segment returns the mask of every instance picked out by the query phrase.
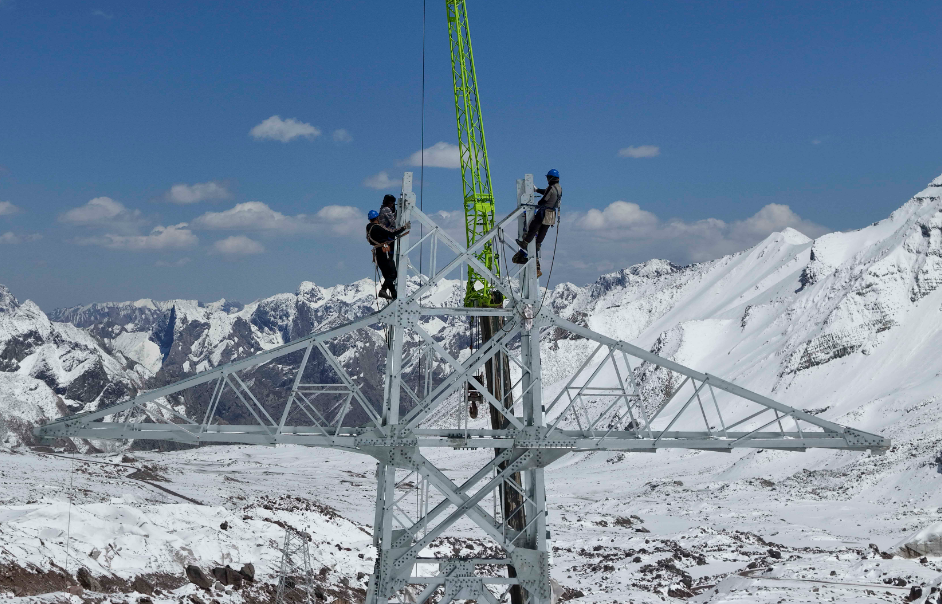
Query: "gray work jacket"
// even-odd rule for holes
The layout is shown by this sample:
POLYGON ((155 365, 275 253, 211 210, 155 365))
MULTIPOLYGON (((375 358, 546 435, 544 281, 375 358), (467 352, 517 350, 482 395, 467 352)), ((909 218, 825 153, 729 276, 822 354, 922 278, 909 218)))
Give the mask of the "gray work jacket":
POLYGON ((557 209, 559 208, 562 194, 561 187, 558 181, 556 181, 544 189, 536 189, 537 192, 543 195, 541 199, 537 202, 539 206, 548 208, 557 209))

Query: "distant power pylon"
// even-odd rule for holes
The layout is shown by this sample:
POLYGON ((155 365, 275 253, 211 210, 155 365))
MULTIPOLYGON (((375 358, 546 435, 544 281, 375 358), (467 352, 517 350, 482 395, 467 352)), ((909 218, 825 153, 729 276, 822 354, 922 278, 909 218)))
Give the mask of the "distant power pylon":
POLYGON ((373 533, 377 556, 366 599, 368 604, 468 600, 492 604, 512 598, 532 604, 550 603, 550 553, 544 467, 568 453, 591 451, 650 452, 670 448, 728 452, 741 448, 803 451, 810 447, 883 452, 891 445, 889 439, 838 424, 788 406, 717 377, 703 373, 555 315, 538 282, 535 244, 530 244, 529 261, 514 274, 495 275, 477 256, 486 244, 501 246, 521 235, 534 210, 532 175, 517 182, 517 208, 467 249, 415 206, 411 172, 404 175, 397 221, 423 224, 425 234, 414 244, 406 234, 397 244, 400 298, 375 313, 197 375, 96 412, 62 418, 35 430, 38 436, 101 439, 164 439, 184 442, 291 443, 367 454, 377 461, 377 489, 373 533), (432 303, 444 278, 466 274, 469 266, 504 297, 501 307, 445 307, 432 303), (448 317, 498 317, 503 324, 471 352, 446 349, 436 334, 448 317), (300 360, 283 402, 254 395, 251 369, 267 363, 284 373, 300 360), (349 375, 336 355, 338 340, 358 330, 366 341, 375 340, 385 329, 385 360, 359 355, 348 337, 344 350, 347 362, 358 361, 356 376, 349 375), (576 368, 569 380, 543 383, 541 336, 551 336, 547 352, 555 350, 576 368), (448 474, 434 462, 441 447, 468 451, 469 459, 483 465, 471 476, 448 474), (466 409, 471 390, 504 424, 496 430, 489 421, 468 422, 466 409), (372 400, 365 391, 372 369, 384 362, 383 400, 372 400), (219 416, 220 408, 238 411, 256 421, 233 425, 219 416), (481 382, 494 378, 501 385, 499 399, 481 382), (491 364, 488 379, 481 376, 489 362, 501 355, 510 360, 491 364), (416 289, 406 292, 406 277, 419 280, 416 289), (187 400, 174 395, 196 387, 187 400), (449 532, 468 545, 456 548, 449 532), (416 257, 424 250, 421 271, 416 257), (493 451, 484 457, 476 449, 493 451))
POLYGON ((309 549, 310 535, 305 532, 300 532, 288 527, 285 531, 285 537, 282 549, 282 558, 278 578, 275 604, 285 604, 285 593, 288 589, 297 588, 305 594, 304 600, 310 602, 314 596, 313 577, 309 549))

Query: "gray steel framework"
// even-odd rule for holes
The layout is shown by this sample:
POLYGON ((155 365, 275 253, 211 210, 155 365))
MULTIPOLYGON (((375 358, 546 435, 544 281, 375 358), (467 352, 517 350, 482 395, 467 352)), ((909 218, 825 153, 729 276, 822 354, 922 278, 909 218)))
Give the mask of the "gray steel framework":
POLYGON ((303 602, 313 602, 315 595, 313 585, 313 573, 309 548, 310 534, 287 527, 285 533, 285 537, 282 549, 282 558, 279 570, 275 604, 283 604, 287 601, 286 592, 292 588, 291 584, 303 593, 303 602))
POLYGON ((503 247, 506 232, 521 233, 534 208, 532 175, 517 182, 518 207, 468 250, 415 206, 411 172, 404 174, 398 221, 424 224, 425 234, 418 242, 405 235, 397 247, 401 298, 376 312, 242 360, 228 363, 99 411, 63 418, 36 429, 39 436, 102 439, 162 439, 189 443, 228 442, 263 444, 289 443, 369 454, 378 461, 374 537, 378 555, 367 595, 368 604, 402 601, 503 601, 517 584, 531 604, 547 604, 551 599, 544 467, 568 453, 597 450, 647 452, 669 447, 727 452, 740 447, 802 451, 810 447, 882 452, 891 445, 886 438, 819 418, 714 376, 684 366, 626 342, 610 338, 553 314, 539 287, 532 242, 529 263, 499 279, 474 256, 486 242, 503 247), (329 346, 354 330, 377 338, 385 330, 385 376, 383 400, 370 400, 359 377, 348 375, 329 346), (429 302, 447 276, 464 274, 469 265, 505 297, 501 308, 436 307, 429 302), (471 352, 447 350, 435 336, 435 318, 498 316, 504 318, 503 330, 471 352), (302 358, 283 402, 262 404, 252 390, 251 369, 300 351, 302 358), (540 335, 552 334, 569 356, 581 353, 585 360, 564 384, 542 384, 540 335), (495 451, 473 476, 453 479, 431 461, 437 448, 495 451), (485 363, 500 353, 510 358, 513 402, 509 407, 489 394, 481 376, 485 363), (507 429, 492 430, 487 422, 468 422, 465 394, 470 385, 506 419, 507 429), (213 385, 200 417, 190 417, 175 395, 203 383, 213 385), (465 557, 444 551, 447 534, 472 535, 475 530, 484 550, 465 557), (243 406, 255 422, 239 426, 221 422, 216 413, 223 395, 243 406), (308 383, 302 378, 313 355, 319 355, 335 375, 330 383, 308 383), (522 509, 502 510, 500 489, 513 489, 521 495, 522 509), (421 274, 411 259, 424 247, 426 274, 421 274), (404 369, 423 376, 410 384, 401 378, 404 369), (518 512, 527 520, 522 528, 512 521, 518 512))

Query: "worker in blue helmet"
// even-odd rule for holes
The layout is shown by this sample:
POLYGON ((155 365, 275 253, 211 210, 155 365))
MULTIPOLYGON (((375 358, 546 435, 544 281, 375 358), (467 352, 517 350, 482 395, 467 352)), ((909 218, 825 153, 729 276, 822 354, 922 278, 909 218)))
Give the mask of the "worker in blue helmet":
POLYGON ((380 223, 380 212, 371 209, 368 213, 369 222, 366 227, 366 237, 372 248, 374 261, 383 276, 383 283, 378 295, 383 298, 393 300, 397 299, 397 293, 395 284, 397 273, 393 250, 396 239, 409 230, 411 224, 407 223, 399 228, 388 229, 380 223))
MULTIPOLYGON (((536 245, 538 254, 550 226, 555 226, 562 196, 559 173, 557 169, 551 169, 546 174, 547 188, 538 188, 534 187, 534 191, 541 194, 542 198, 538 201, 537 208, 525 234, 522 238, 516 240, 521 249, 514 257, 513 261, 520 264, 525 264, 529 258, 526 249, 531 241, 536 237, 536 245)), ((540 273, 538 261, 538 275, 540 273)))

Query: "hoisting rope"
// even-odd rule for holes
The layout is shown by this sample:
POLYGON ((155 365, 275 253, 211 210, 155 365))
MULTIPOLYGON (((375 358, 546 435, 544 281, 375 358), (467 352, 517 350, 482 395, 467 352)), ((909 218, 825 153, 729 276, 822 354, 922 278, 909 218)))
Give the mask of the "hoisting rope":
MULTIPOLYGON (((420 153, 421 157, 420 164, 420 188, 419 203, 420 211, 424 211, 423 199, 424 187, 424 141, 425 119, 424 107, 425 105, 425 84, 426 76, 425 72, 426 32, 426 0, 423 0, 422 35, 422 74, 421 97, 421 104, 420 153)), ((421 279, 423 269, 424 243, 420 245, 420 261, 419 274, 421 279)), ((420 223, 420 241, 424 234, 424 225, 420 223)))
MULTIPOLYGON (((553 256, 548 274, 547 280, 540 306, 536 313, 534 313, 534 317, 538 316, 544 305, 545 300, 548 293, 554 265, 558 242, 558 237, 561 224, 561 215, 557 208, 557 221, 554 245, 553 256)), ((539 260, 539 254, 537 254, 537 263, 539 260)))
MULTIPOLYGON (((74 449, 71 453, 70 461, 69 482, 69 502, 67 516, 67 532, 66 555, 65 568, 67 576, 68 574, 69 563, 70 555, 71 529, 71 512, 73 495, 74 459, 74 449)), ((73 446, 75 446, 73 441, 73 446)))

